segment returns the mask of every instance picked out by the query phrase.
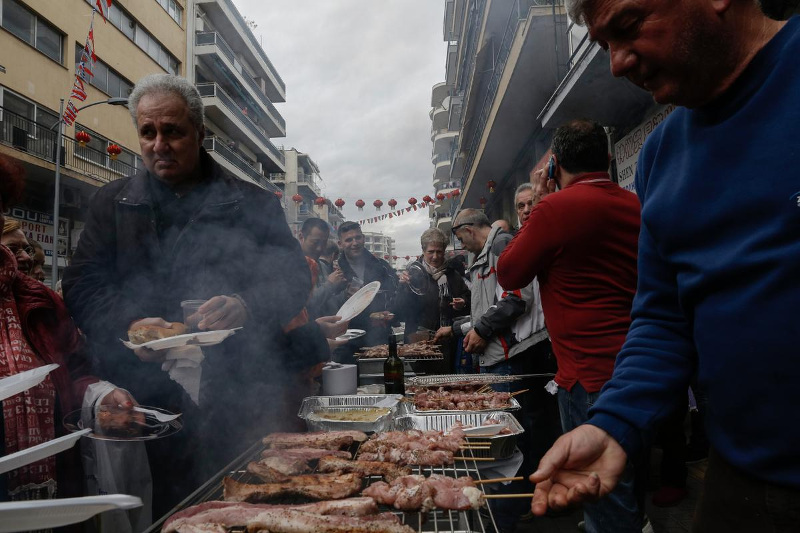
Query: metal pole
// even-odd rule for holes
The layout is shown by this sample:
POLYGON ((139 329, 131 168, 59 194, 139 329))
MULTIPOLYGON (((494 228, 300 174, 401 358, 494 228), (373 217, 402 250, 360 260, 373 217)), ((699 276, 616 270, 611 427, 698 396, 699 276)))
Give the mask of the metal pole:
POLYGON ((56 158, 54 202, 53 215, 53 233, 52 256, 52 268, 51 287, 55 292, 58 279, 58 247, 60 208, 60 188, 61 152, 62 132, 64 113, 64 100, 62 97, 60 104, 59 118, 56 143, 56 158))

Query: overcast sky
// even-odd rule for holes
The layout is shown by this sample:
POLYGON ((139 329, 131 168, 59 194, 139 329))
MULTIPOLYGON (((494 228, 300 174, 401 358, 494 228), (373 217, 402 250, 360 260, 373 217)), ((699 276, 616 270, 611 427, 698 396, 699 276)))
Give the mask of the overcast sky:
MULTIPOLYGON (((426 194, 434 195, 432 184, 430 100, 433 85, 444 80, 446 46, 442 34, 444 2, 437 0, 233 0, 241 14, 257 24, 254 33, 286 84, 287 102, 275 104, 287 123, 287 137, 272 139, 275 144, 295 148, 310 155, 320 168, 325 196, 334 200, 341 196, 347 203, 343 210, 346 218, 358 220, 377 214, 371 203, 378 197, 384 201, 383 213, 390 211, 386 203, 393 196, 402 207, 412 195, 420 200, 426 194), (353 203, 360 197, 368 204, 360 213, 353 203)), ((364 231, 381 231, 397 239, 397 256, 419 254, 419 235, 429 226, 428 209, 422 209, 374 224, 364 225, 364 231)))

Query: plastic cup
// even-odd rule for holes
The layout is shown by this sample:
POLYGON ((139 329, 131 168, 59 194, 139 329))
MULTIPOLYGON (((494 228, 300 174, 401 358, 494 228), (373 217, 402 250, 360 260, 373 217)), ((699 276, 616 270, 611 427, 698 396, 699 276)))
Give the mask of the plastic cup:
POLYGON ((190 333, 198 331, 197 325, 205 316, 198 312, 200 307, 208 301, 206 300, 188 300, 180 302, 183 312, 183 321, 190 333))

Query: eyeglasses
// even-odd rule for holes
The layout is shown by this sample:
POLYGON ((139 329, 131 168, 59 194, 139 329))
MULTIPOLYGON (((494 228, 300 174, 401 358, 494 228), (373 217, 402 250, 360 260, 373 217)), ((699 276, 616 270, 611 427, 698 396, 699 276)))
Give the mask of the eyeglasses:
POLYGON ((22 252, 26 254, 33 259, 35 252, 34 248, 30 246, 26 246, 22 247, 14 244, 11 244, 7 246, 12 253, 18 258, 20 257, 22 252))
POLYGON ((457 231, 461 228, 467 226, 474 226, 474 223, 463 223, 452 227, 451 231, 454 236, 456 236, 457 231))

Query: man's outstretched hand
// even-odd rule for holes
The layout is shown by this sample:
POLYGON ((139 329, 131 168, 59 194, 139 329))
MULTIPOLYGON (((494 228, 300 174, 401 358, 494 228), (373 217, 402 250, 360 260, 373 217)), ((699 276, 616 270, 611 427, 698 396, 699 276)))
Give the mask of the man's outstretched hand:
POLYGON ((627 454, 619 444, 605 431, 595 426, 584 424, 572 431, 561 436, 540 461, 538 469, 529 478, 536 486, 531 505, 532 514, 539 516, 544 515, 549 507, 555 510, 561 510, 578 503, 595 501, 611 492, 618 482, 626 466, 627 454))

